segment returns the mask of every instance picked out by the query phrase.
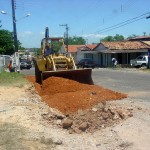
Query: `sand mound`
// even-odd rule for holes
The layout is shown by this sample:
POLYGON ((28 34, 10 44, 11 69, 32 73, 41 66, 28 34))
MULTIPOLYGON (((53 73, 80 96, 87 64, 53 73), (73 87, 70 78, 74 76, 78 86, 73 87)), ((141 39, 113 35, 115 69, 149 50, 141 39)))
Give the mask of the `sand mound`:
POLYGON ((65 114, 77 112, 79 108, 85 110, 83 109, 93 108, 91 107, 101 102, 109 101, 114 100, 119 100, 127 97, 127 95, 125 94, 120 93, 112 91, 113 90, 106 89, 102 87, 94 85, 90 85, 84 84, 71 80, 63 78, 57 77, 51 77, 43 81, 43 82, 42 86, 36 83, 35 81, 35 77, 33 76, 29 76, 26 78, 30 81, 32 81, 35 87, 39 94, 42 98, 50 107, 58 109, 60 111, 65 114))

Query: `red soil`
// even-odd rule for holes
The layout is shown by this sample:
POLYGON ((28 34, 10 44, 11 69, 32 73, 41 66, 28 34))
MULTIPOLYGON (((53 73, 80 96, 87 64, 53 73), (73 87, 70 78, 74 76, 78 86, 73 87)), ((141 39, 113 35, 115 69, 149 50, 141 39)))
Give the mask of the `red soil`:
POLYGON ((42 98, 42 100, 46 102, 50 107, 58 109, 60 111, 65 114, 67 113, 71 113, 75 112, 79 109, 86 109, 90 108, 95 105, 101 102, 109 101, 114 100, 119 100, 127 97, 127 95, 125 94, 120 93, 112 91, 113 90, 106 89, 100 86, 83 84, 75 81, 63 78, 57 77, 51 77, 43 81, 43 82, 42 86, 35 82, 35 77, 33 76, 27 76, 27 79, 34 84, 35 87, 39 94, 42 98))

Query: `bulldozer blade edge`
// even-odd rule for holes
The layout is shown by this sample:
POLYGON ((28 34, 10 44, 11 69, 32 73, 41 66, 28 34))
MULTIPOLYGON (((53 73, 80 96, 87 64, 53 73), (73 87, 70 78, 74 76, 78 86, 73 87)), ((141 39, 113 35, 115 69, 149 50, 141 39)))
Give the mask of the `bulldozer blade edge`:
POLYGON ((72 80, 74 80, 78 82, 88 84, 93 85, 93 81, 91 76, 92 70, 93 69, 78 69, 76 70, 69 70, 53 71, 46 71, 42 72, 42 81, 48 78, 53 76, 58 77, 66 78, 72 80))

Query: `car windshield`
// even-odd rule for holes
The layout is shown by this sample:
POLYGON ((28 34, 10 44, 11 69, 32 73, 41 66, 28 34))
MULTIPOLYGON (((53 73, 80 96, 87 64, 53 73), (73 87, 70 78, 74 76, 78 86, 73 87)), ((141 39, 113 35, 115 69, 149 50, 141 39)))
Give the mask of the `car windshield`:
POLYGON ((138 56, 137 59, 143 59, 143 56, 138 56))

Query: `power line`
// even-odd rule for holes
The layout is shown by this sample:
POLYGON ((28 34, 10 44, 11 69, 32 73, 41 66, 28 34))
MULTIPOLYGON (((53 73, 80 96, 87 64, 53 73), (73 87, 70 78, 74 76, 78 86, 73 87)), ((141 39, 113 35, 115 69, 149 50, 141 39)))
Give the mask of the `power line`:
MULTIPOLYGON (((105 25, 106 23, 107 25, 110 20, 111 20, 111 21, 115 19, 116 17, 116 15, 120 14, 119 11, 117 11, 119 9, 115 8, 117 9, 113 9, 116 10, 116 12, 119 12, 117 14, 115 13, 115 18, 113 13, 113 17, 110 13, 109 17, 105 17, 103 16, 101 20, 102 20, 101 23, 99 22, 101 21, 97 21, 97 23, 96 22, 91 24, 92 25, 96 24, 99 23, 100 23, 100 24, 95 27, 98 28, 105 25), (105 22, 103 21, 106 20, 105 22), (108 20, 109 20, 109 21, 108 22, 108 20)), ((120 8, 121 6, 120 10, 121 8, 121 12, 122 14, 124 7, 123 9, 125 3, 127 5, 125 6, 130 6, 130 5, 135 3, 137 1, 133 0, 133 2, 130 2, 130 0, 128 0, 123 4, 121 4, 120 8)), ((102 2, 104 2, 103 0, 102 2)))
POLYGON ((124 24, 121 25, 113 28, 111 29, 109 29, 98 33, 102 33, 110 31, 121 27, 132 23, 140 20, 146 18, 144 17, 140 18, 139 18, 135 20, 134 20, 131 22, 124 24))
POLYGON ((137 20, 141 18, 143 15, 144 17, 142 18, 145 18, 147 14, 148 15, 150 12, 146 12, 148 13, 145 13, 139 16, 129 19, 125 21, 112 26, 105 28, 95 32, 93 33, 100 33, 108 31, 113 29, 114 28, 118 27, 119 25, 119 27, 124 26, 124 23, 126 25, 132 23, 132 21, 135 22, 136 20, 137 18, 137 20))

